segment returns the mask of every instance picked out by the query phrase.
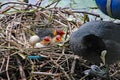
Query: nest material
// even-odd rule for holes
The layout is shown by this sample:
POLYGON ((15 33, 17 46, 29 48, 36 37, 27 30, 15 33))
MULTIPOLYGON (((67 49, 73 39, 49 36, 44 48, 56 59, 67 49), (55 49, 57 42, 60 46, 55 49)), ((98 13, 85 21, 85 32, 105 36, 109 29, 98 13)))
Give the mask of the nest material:
MULTIPOLYGON (((83 22, 82 17, 84 17, 80 14, 78 18, 78 14, 74 13, 69 9, 61 8, 55 8, 57 7, 51 8, 39 8, 35 9, 34 7, 24 6, 24 8, 20 9, 14 13, 12 14, 7 14, 0 19, 0 75, 1 79, 16 79, 28 80, 30 79, 35 80, 33 79, 40 80, 75 80, 82 79, 87 80, 94 79, 99 79, 99 77, 94 76, 86 77, 83 75, 83 71, 89 68, 84 64, 88 65, 90 64, 85 63, 84 60, 78 60, 72 53, 69 49, 69 46, 66 46, 67 42, 66 43, 67 35, 71 34, 73 30, 74 29, 78 28, 83 22), (56 29, 59 28, 65 29, 66 33, 65 38, 64 36, 65 41, 63 43, 64 46, 57 46, 60 44, 50 45, 46 47, 37 49, 36 48, 32 48, 30 44, 29 45, 29 40, 30 36, 34 35, 41 28, 48 28, 46 27, 51 27, 56 29), (45 57, 38 59, 30 59, 27 57, 32 55, 40 55, 45 56, 45 57), (72 16, 72 18, 69 17, 72 16), (34 11, 29 11, 32 10, 34 11)), ((116 74, 118 74, 118 68, 110 71, 112 73, 116 71, 116 74)), ((113 76, 114 79, 120 79, 119 75, 113 76)))

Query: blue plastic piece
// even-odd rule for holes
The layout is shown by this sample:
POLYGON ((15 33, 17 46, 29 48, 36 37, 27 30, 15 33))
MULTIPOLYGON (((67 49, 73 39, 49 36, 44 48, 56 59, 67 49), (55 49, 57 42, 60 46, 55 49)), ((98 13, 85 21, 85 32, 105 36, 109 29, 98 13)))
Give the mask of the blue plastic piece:
POLYGON ((44 57, 41 56, 28 56, 28 59, 40 59, 44 57))
MULTIPOLYGON (((112 17, 116 19, 120 19, 120 0, 111 0, 111 7, 110 5, 112 13, 112 17)), ((109 16, 107 12, 106 5, 107 4, 107 0, 95 0, 97 5, 102 12, 109 16)))

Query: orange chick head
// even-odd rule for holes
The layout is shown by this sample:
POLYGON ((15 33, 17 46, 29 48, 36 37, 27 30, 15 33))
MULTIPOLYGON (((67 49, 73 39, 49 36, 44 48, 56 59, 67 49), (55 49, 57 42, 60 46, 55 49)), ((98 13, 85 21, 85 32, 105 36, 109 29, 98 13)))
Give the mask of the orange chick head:
POLYGON ((43 45, 47 45, 48 44, 51 42, 51 37, 47 36, 46 37, 45 36, 41 42, 43 45))
POLYGON ((58 35, 54 38, 54 42, 62 42, 63 40, 63 38, 59 35, 58 35))
POLYGON ((55 30, 54 33, 55 36, 58 35, 62 36, 66 33, 62 30, 55 30))

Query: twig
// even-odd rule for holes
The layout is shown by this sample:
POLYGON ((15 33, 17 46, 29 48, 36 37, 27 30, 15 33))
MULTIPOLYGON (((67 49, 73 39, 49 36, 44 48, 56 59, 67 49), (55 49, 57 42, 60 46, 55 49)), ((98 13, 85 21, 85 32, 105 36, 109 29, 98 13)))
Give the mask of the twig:
POLYGON ((45 7, 45 8, 49 7, 57 2, 62 1, 60 0, 55 0, 55 1, 45 7))
POLYGON ((3 67, 5 63, 5 58, 3 58, 2 64, 0 70, 1 73, 3 67))
POLYGON ((59 76, 61 74, 56 74, 44 72, 30 72, 33 74, 37 75, 41 75, 54 76, 59 76))
POLYGON ((25 74, 24 70, 23 69, 22 64, 18 58, 19 57, 16 57, 19 68, 20 73, 21 77, 22 80, 27 80, 25 74))
MULTIPOLYGON (((11 34, 12 26, 11 28, 12 24, 8 24, 7 28, 6 29, 6 35, 8 35, 6 38, 6 39, 11 40, 11 34)), ((8 72, 9 64, 10 56, 7 57, 6 69, 7 79, 10 80, 9 73, 8 72)), ((8 56, 10 54, 10 50, 8 50, 7 52, 8 56)), ((12 44, 8 43, 8 47, 12 46, 10 45, 12 44)))
POLYGON ((17 4, 24 5, 33 6, 38 8, 42 8, 39 6, 27 3, 14 2, 7 2, 0 5, 0 7, 1 7, 8 4, 17 4))
POLYGON ((73 63, 72 61, 71 73, 72 74, 73 74, 75 69, 76 60, 75 57, 73 63))
POLYGON ((69 27, 67 25, 55 19, 54 20, 54 21, 64 26, 65 27, 69 27))
POLYGON ((89 75, 86 75, 84 76, 79 80, 85 80, 85 78, 89 75))
POLYGON ((61 0, 58 0, 55 5, 54 7, 56 7, 61 0))
POLYGON ((92 13, 85 11, 76 10, 72 10, 72 13, 82 13, 92 15, 98 17, 100 17, 100 15, 92 13))
POLYGON ((5 10, 0 11, 0 14, 2 14, 8 11, 15 6, 9 6, 4 9, 5 10))
POLYGON ((7 60, 6 67, 6 71, 7 79, 10 80, 9 73, 8 74, 8 69, 10 57, 8 55, 7 60))
POLYGON ((60 70, 64 73, 68 80, 71 80, 70 76, 66 73, 63 67, 58 64, 51 58, 51 60, 56 66, 60 68, 60 70))
POLYGON ((57 62, 61 59, 63 55, 60 55, 56 61, 57 62))
POLYGON ((112 77, 115 75, 120 72, 120 70, 117 71, 110 75, 112 77))

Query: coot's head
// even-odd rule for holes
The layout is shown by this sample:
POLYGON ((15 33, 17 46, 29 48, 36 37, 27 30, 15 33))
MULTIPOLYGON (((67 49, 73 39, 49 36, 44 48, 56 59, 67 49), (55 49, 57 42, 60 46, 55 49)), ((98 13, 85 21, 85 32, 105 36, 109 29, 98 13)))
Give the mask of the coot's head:
POLYGON ((84 36, 81 41, 80 46, 80 51, 81 49, 80 54, 84 59, 85 59, 97 64, 100 64, 98 63, 102 62, 101 57, 100 59, 102 51, 107 50, 106 47, 106 46, 103 40, 102 41, 102 37, 101 39, 100 37, 93 34, 89 34, 89 35, 84 36))

